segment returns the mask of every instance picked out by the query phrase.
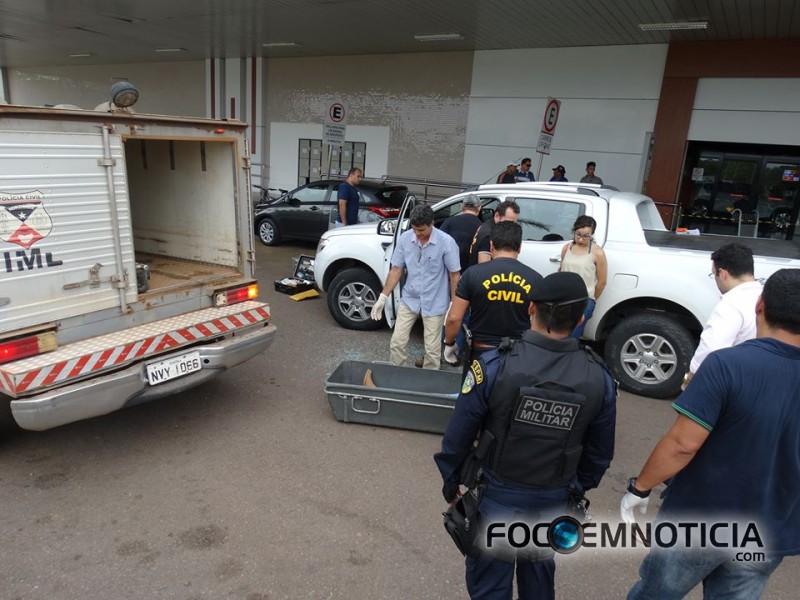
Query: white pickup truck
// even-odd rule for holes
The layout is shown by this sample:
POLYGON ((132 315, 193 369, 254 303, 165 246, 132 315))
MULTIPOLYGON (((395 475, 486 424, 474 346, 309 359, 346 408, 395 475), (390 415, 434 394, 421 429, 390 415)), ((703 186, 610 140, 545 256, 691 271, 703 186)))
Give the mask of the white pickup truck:
POLYGON ((250 169, 246 123, 64 108, 43 108, 0 105, 0 421, 12 420, 24 429, 41 430, 107 413, 193 387, 262 352, 275 338, 269 305, 258 300, 254 266, 250 169))
MULTIPOLYGON (((713 280, 709 278, 711 251, 733 240, 750 246, 755 254, 755 277, 764 279, 780 267, 800 268, 800 246, 796 242, 710 235, 693 236, 668 232, 651 198, 595 185, 564 183, 482 185, 477 191, 482 203, 481 219, 490 218, 494 207, 505 199, 518 202, 524 241, 519 259, 545 276, 559 268, 561 246, 572 237, 571 228, 578 215, 594 216, 598 224, 594 239, 605 248, 609 266, 607 286, 584 333, 585 340, 604 342, 604 357, 624 390, 656 398, 667 398, 677 393, 705 322, 720 296, 713 280)), ((379 326, 368 317, 388 271, 396 238, 408 224, 404 219, 415 199, 409 196, 398 220, 333 229, 324 234, 317 248, 314 274, 319 287, 327 292, 327 303, 332 316, 345 328, 368 330, 379 326)), ((434 204, 437 225, 450 215, 459 213, 463 193, 434 204)), ((399 293, 397 288, 384 313, 391 326, 399 293)))

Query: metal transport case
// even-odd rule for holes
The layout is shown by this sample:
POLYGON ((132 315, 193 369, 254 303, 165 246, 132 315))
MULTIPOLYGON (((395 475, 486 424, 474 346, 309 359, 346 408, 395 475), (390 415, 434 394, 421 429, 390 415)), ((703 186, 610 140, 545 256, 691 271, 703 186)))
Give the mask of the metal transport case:
POLYGON ((317 288, 314 279, 314 256, 300 255, 297 259, 297 263, 294 273, 292 277, 274 281, 274 286, 276 291, 291 295, 317 288))
POLYGON ((437 433, 443 433, 451 416, 462 382, 460 369, 451 371, 422 369, 411 367, 400 367, 389 364, 354 361, 343 361, 326 381, 325 391, 335 416, 340 421, 351 422, 437 433), (364 384, 368 369, 373 386, 364 384))

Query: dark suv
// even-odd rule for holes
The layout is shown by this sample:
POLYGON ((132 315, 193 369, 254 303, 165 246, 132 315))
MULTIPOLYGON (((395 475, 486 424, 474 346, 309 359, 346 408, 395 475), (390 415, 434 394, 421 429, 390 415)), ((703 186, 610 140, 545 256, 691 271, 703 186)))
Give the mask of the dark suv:
MULTIPOLYGON (((285 194, 274 200, 260 203, 255 207, 254 220, 255 232, 265 245, 274 245, 286 239, 318 240, 336 219, 338 212, 337 189, 343 180, 321 180, 304 185, 285 194)), ((405 186, 389 185, 381 181, 362 180, 358 187, 360 194, 360 206, 359 223, 376 222, 384 218, 396 217, 408 190, 405 186)))

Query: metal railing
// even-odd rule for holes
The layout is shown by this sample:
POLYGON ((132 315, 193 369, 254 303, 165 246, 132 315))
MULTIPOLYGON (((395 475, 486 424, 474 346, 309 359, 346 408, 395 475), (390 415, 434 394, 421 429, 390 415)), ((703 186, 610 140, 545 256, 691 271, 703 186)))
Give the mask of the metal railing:
MULTIPOLYGON (((731 212, 731 218, 737 222, 737 237, 742 237, 742 224, 744 213, 743 209, 737 208, 731 212)), ((749 212, 755 215, 755 221, 748 221, 748 224, 753 223, 752 232, 752 237, 757 237, 759 218, 759 214, 757 209, 749 212)))
POLYGON ((479 184, 464 182, 457 182, 424 178, 418 178, 402 176, 384 175, 381 179, 384 183, 406 185, 411 190, 412 186, 422 189, 423 198, 427 201, 429 197, 441 198, 445 198, 460 192, 472 190, 477 190, 479 184), (432 194, 429 188, 433 188, 437 190, 452 190, 444 194, 432 194))

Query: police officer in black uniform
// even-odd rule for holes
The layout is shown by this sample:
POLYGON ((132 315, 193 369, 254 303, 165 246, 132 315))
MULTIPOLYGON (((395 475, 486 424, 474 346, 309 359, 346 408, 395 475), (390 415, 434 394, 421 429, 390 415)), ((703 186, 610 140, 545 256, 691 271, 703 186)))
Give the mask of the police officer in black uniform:
POLYGON ((531 325, 528 311, 529 297, 532 289, 540 284, 542 277, 539 273, 518 260, 522 239, 522 228, 517 222, 505 220, 491 225, 490 244, 492 260, 472 266, 463 273, 456 290, 455 296, 445 324, 445 360, 451 364, 455 363, 455 351, 456 336, 467 311, 471 312, 469 323, 473 338, 471 356, 474 360, 489 349, 497 348, 504 337, 519 339, 531 325))
POLYGON ((466 582, 471 599, 511 599, 515 566, 520 600, 554 599, 554 555, 497 554, 487 549, 486 528, 491 522, 549 522, 555 514, 564 514, 570 494, 596 488, 613 457, 616 410, 616 386, 605 365, 590 349, 581 347, 569 334, 582 318, 588 295, 584 282, 577 274, 562 272, 549 275, 530 291, 531 330, 525 332, 520 341, 503 344, 472 362, 442 442, 442 450, 433 457, 444 479, 443 494, 447 502, 455 501, 461 483, 460 472, 478 435, 489 430, 496 440, 483 465, 478 536, 466 562, 466 582))

